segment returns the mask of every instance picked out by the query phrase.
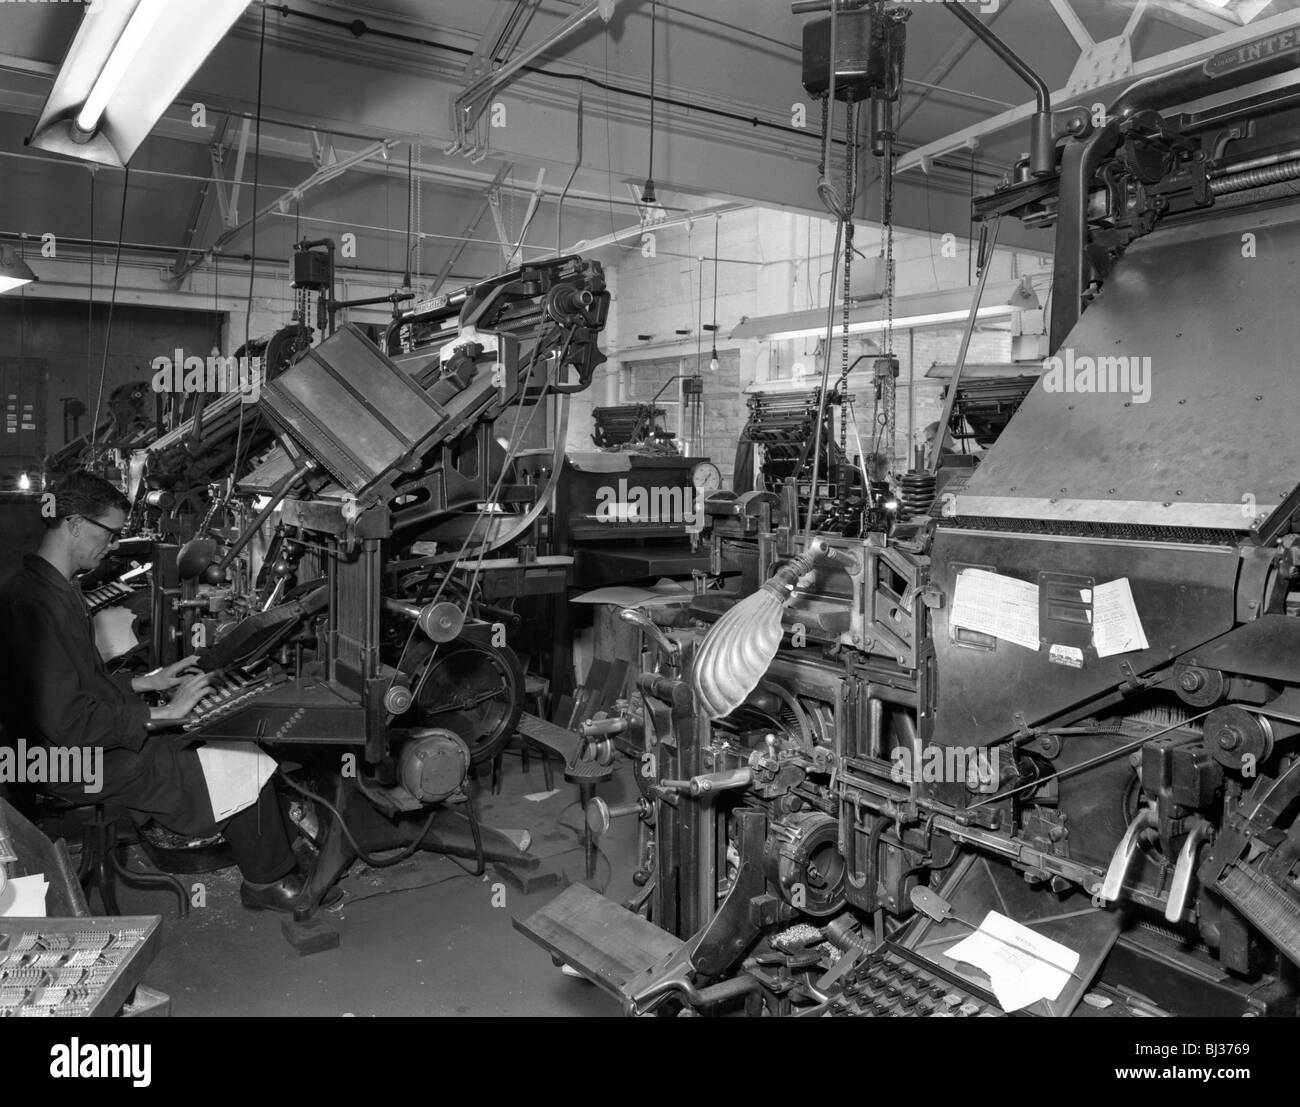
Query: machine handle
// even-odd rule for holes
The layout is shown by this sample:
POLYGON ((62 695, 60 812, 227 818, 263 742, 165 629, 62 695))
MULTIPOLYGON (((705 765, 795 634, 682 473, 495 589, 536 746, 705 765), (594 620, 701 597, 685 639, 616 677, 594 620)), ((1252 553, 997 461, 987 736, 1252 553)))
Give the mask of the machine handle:
POLYGON ((667 780, 662 782, 663 788, 693 796, 748 787, 752 782, 753 776, 752 769, 744 768, 722 772, 701 774, 684 781, 667 780))
POLYGON ((1172 923, 1178 923, 1187 907, 1194 877, 1196 861, 1200 846, 1209 836, 1209 824, 1203 821, 1196 824, 1188 835, 1180 851, 1169 890, 1165 911, 1165 918, 1172 923))
POLYGON ((1117 902, 1122 890, 1125 875, 1138 848, 1138 838, 1143 830, 1156 827, 1157 821, 1155 813, 1150 807, 1142 809, 1128 826, 1113 855, 1100 891, 1100 898, 1108 902, 1117 902))

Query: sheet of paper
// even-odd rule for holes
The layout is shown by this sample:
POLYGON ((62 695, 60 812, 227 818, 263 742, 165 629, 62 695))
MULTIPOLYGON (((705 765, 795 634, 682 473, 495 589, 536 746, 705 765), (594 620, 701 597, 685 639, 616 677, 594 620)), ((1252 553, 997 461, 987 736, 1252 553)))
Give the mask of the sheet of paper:
POLYGON ((1036 651, 1039 647, 1039 614, 1038 585, 979 569, 965 569, 958 574, 949 622, 951 626, 961 627, 1015 643, 1036 651))
POLYGON ((10 877, 0 892, 0 917, 17 917, 46 918, 46 895, 49 885, 42 873, 23 877, 10 877))
POLYGON ((999 1006, 1006 1012, 1020 1010, 1041 1000, 1057 1000, 1080 961, 1079 953, 997 912, 989 912, 979 929, 947 950, 944 955, 952 960, 970 964, 987 974, 999 1006))
POLYGON ((134 648, 140 642, 134 632, 135 613, 128 609, 120 606, 112 606, 98 612, 93 619, 93 625, 97 647, 103 660, 108 661, 121 655, 134 648))
POLYGON ((1093 643, 1099 658, 1127 652, 1145 650, 1149 648, 1127 577, 1097 585, 1094 591, 1093 608, 1093 643))
POLYGON ((277 768, 276 761, 253 743, 233 741, 229 742, 210 742, 199 748, 198 754, 206 781, 215 818, 219 822, 252 805, 263 787, 277 768))
POLYGON ((651 588, 628 586, 610 586, 600 588, 581 594, 570 602, 589 604, 611 604, 623 607, 642 607, 689 600, 692 595, 691 585, 667 581, 661 581, 651 588))

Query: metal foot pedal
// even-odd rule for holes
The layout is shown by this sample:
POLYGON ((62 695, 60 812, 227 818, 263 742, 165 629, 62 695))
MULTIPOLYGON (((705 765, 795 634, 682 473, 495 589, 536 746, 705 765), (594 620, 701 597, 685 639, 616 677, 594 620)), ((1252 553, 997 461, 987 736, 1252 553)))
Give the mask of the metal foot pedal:
POLYGON ((594 785, 607 782, 612 778, 614 771, 614 765, 603 765, 594 760, 586 761, 576 759, 567 763, 564 770, 564 777, 567 782, 583 785, 594 785))
POLYGON ((284 937, 300 956, 306 956, 337 948, 340 944, 340 934, 336 929, 319 919, 311 918, 300 920, 293 918, 282 919, 281 927, 284 937))
POLYGON ((680 949, 684 942, 611 900, 580 884, 574 884, 526 919, 513 919, 514 927, 550 952, 557 961, 568 964, 623 1003, 625 998, 622 990, 627 983, 680 949))

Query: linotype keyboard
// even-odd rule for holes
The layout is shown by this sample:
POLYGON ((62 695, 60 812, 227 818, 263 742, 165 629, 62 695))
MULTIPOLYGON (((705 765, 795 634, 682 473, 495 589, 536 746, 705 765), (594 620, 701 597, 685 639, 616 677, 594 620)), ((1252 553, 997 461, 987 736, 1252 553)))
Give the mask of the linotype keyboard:
POLYGON ((839 981, 840 991, 832 1000, 826 1013, 831 1016, 861 1017, 1005 1017, 1005 1013, 992 1003, 943 975, 925 961, 895 946, 885 945, 867 955, 839 981))

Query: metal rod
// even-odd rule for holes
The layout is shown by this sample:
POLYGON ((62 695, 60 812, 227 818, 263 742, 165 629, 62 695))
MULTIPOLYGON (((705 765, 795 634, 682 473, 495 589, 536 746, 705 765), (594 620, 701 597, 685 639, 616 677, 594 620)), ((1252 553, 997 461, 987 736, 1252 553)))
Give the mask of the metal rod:
POLYGON ((989 234, 988 257, 981 271, 963 335, 961 344, 947 392, 941 417, 935 436, 935 443, 927 468, 932 475, 937 472, 942 454, 942 444, 954 407, 959 385, 988 277, 993 265, 1001 218, 999 217, 993 224, 989 234))
POLYGON ((1034 90, 1039 112, 1051 112, 1051 94, 1048 86, 1041 76, 999 37, 961 4, 944 5, 1034 90))
POLYGON ((292 472, 283 478, 273 489, 269 501, 250 525, 246 527, 218 565, 219 572, 223 577, 236 557, 258 532, 264 523, 279 506, 293 485, 316 468, 316 461, 308 459, 292 472))

